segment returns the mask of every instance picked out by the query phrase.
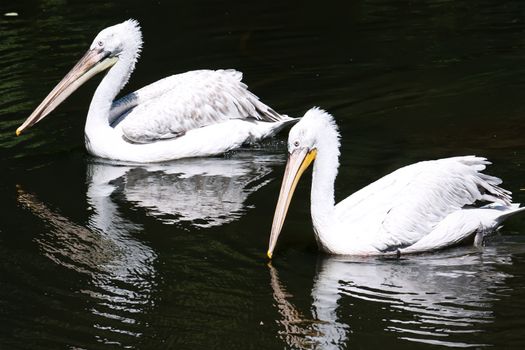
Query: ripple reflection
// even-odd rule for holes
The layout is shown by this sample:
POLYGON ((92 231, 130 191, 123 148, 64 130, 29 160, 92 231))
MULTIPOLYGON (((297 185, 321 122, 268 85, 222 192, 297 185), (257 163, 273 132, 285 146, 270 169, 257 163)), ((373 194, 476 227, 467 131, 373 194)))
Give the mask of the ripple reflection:
POLYGON ((312 320, 303 317, 290 301, 291 295, 287 294, 274 268, 270 266, 271 282, 275 300, 281 316, 281 339, 294 348, 341 348, 351 342, 354 331, 369 317, 372 324, 377 325, 387 334, 392 334, 395 338, 407 341, 451 347, 480 347, 492 345, 483 342, 484 328, 495 320, 494 303, 508 294, 507 280, 513 276, 503 271, 502 266, 512 264, 511 253, 504 247, 486 247, 482 252, 462 249, 440 254, 416 256, 401 260, 363 259, 336 257, 324 257, 320 259, 312 290, 312 320), (363 304, 367 310, 363 315, 363 304))
POLYGON ((17 192, 17 201, 51 227, 44 234, 37 236, 35 240, 45 256, 57 264, 90 277, 90 287, 78 291, 89 296, 93 302, 89 310, 94 317, 92 327, 100 331, 95 334, 100 343, 121 343, 126 341, 122 337, 137 337, 141 335, 140 324, 137 316, 146 310, 152 303, 151 295, 155 288, 155 271, 153 263, 157 257, 151 248, 135 239, 131 233, 141 228, 119 216, 111 202, 101 196, 89 196, 89 202, 93 204, 93 215, 87 228, 63 216, 60 212, 49 207, 34 195, 26 192, 18 185, 17 192))

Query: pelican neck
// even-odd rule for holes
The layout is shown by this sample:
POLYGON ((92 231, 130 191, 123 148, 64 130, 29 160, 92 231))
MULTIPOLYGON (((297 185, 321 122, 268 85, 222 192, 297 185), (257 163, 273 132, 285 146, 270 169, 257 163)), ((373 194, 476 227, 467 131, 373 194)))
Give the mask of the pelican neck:
POLYGON ((321 132, 322 135, 318 138, 317 145, 317 156, 314 164, 312 176, 311 199, 311 213, 314 227, 318 233, 332 224, 335 208, 334 189, 335 179, 337 175, 339 163, 339 145, 336 131, 327 126, 325 132, 321 132))
POLYGON ((93 96, 89 109, 86 121, 85 132, 91 141, 96 138, 96 136, 104 131, 114 131, 109 122, 109 116, 113 101, 117 95, 127 83, 132 72, 133 72, 136 59, 137 51, 130 50, 121 53, 117 62, 106 74, 97 88, 93 96))

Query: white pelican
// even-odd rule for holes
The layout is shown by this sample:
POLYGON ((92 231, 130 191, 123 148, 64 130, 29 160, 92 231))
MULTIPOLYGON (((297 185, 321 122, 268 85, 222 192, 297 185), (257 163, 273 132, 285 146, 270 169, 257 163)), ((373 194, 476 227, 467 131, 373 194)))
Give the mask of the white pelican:
POLYGON ((316 239, 321 250, 330 254, 349 255, 373 255, 413 253, 436 250, 471 240, 476 244, 482 244, 484 235, 494 230, 509 216, 525 209, 511 202, 511 193, 499 187, 501 179, 481 173, 489 163, 485 158, 466 156, 421 162, 401 168, 358 191, 336 205, 334 201, 334 183, 339 163, 339 133, 333 117, 321 109, 312 107, 290 131, 288 141, 289 156, 274 216, 267 255, 271 258, 286 215, 291 198, 301 175, 314 159, 311 192, 311 213, 316 239), (471 207, 478 200, 491 202, 483 207, 471 207))
POLYGON ((96 37, 87 52, 65 77, 59 83, 16 131, 17 135, 45 117, 81 85, 99 72, 110 69, 96 90, 90 105, 85 126, 85 141, 87 150, 93 155, 104 158, 134 162, 157 162, 182 158, 220 154, 237 147, 246 142, 253 142, 273 135, 286 125, 297 120, 278 113, 263 103, 241 82, 242 73, 232 70, 197 70, 167 77, 114 101, 115 97, 127 82, 134 68, 142 46, 142 35, 138 22, 132 19, 104 29, 96 37))

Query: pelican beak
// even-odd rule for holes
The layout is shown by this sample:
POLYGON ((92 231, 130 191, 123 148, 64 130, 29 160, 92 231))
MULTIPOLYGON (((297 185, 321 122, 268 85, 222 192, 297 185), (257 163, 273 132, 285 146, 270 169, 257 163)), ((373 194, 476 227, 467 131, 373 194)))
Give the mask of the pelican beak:
POLYGON ((103 50, 98 48, 94 48, 89 50, 60 82, 56 86, 32 113, 20 127, 16 131, 17 137, 27 128, 38 122, 51 112, 85 82, 98 73, 113 66, 117 62, 117 57, 111 57, 109 52, 103 50))
POLYGON ((289 156, 285 171, 281 188, 273 220, 267 255, 270 260, 272 258, 274 249, 285 219, 290 202, 297 184, 301 176, 315 158, 317 153, 316 149, 309 150, 305 148, 301 148, 293 151, 289 156))

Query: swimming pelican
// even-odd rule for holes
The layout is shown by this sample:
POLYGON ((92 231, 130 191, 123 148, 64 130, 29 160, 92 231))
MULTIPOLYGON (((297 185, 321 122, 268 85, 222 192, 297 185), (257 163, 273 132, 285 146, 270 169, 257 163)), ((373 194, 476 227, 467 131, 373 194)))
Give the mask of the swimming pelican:
POLYGON ((267 255, 271 258, 295 188, 304 170, 315 160, 312 176, 311 197, 311 213, 316 239, 321 250, 330 254, 349 255, 370 255, 416 253, 437 250, 471 240, 480 246, 485 235, 494 230, 510 215, 525 210, 516 203, 511 203, 511 193, 499 186, 501 179, 481 173, 489 162, 484 158, 473 156, 457 157, 421 162, 401 168, 367 186, 335 205, 334 200, 334 184, 339 163, 339 133, 333 117, 321 109, 311 108, 290 131, 288 141, 289 156, 274 216, 267 255), (481 207, 471 206, 478 200, 489 201, 488 205, 481 207))
POLYGON ((85 142, 87 150, 92 154, 104 158, 135 162, 157 162, 182 158, 220 154, 240 146, 244 143, 256 141, 273 135, 288 124, 294 123, 297 119, 279 114, 263 103, 241 82, 242 73, 232 70, 197 70, 167 77, 114 101, 115 97, 127 82, 134 68, 142 46, 142 35, 138 22, 132 19, 104 29, 96 37, 87 52, 65 77, 59 83, 16 131, 17 135, 44 118, 81 85, 98 73, 110 69, 96 90, 90 105, 85 126, 85 142))

